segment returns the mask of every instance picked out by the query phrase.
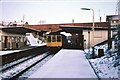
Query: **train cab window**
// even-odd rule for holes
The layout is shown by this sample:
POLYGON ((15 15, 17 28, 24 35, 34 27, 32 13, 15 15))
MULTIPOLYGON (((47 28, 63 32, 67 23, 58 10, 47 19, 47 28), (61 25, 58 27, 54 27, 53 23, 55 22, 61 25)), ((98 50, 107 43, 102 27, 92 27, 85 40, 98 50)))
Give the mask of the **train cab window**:
POLYGON ((52 42, 56 42, 56 37, 54 35, 52 38, 52 42))
POLYGON ((57 42, 61 42, 61 36, 57 36, 57 42))
POLYGON ((51 36, 48 36, 47 41, 50 42, 51 42, 51 36))

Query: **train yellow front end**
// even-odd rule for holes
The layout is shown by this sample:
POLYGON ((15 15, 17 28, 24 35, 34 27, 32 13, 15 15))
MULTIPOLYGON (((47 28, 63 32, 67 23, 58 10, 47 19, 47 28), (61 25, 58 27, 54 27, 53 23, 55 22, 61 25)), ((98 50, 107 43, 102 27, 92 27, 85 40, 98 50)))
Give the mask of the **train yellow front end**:
POLYGON ((60 35, 47 35, 47 47, 62 47, 62 36, 60 35))
POLYGON ((62 47, 62 35, 58 34, 48 34, 46 38, 47 48, 48 46, 49 52, 54 54, 58 52, 62 47))

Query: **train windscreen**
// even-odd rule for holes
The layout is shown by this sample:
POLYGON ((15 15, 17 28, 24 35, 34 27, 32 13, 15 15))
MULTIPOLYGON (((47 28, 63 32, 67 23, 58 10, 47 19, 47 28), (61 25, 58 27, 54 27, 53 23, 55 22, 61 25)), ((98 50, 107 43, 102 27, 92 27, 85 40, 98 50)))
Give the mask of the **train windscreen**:
POLYGON ((56 37, 54 35, 52 38, 52 42, 56 42, 56 37))
POLYGON ((57 38, 57 42, 61 42, 61 36, 58 35, 57 38))
POLYGON ((47 42, 51 42, 51 36, 48 36, 47 41, 47 42))

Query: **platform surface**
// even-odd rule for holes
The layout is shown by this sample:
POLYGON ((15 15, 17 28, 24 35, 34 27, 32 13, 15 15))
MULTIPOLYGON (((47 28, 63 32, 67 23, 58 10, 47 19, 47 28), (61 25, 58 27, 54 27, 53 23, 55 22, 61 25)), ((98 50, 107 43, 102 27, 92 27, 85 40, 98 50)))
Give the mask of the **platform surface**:
POLYGON ((27 48, 24 49, 12 50, 0 51, 0 56, 1 56, 14 53, 17 52, 28 50, 33 48, 41 46, 45 46, 47 44, 45 43, 42 44, 40 44, 36 46, 29 46, 29 48, 25 47, 27 48))
POLYGON ((31 78, 97 78, 97 77, 94 72, 87 59, 86 59, 84 51, 80 50, 63 49, 62 49, 54 56, 54 57, 47 62, 40 68, 30 76, 28 77, 31 78))

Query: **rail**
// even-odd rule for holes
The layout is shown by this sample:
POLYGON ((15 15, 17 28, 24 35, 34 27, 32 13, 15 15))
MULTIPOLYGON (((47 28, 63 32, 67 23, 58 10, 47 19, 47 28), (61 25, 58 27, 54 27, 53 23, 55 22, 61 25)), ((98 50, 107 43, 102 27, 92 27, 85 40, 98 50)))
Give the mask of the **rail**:
POLYGON ((27 70, 29 70, 31 67, 35 66, 36 64, 43 60, 50 55, 48 52, 45 53, 38 56, 35 56, 26 60, 16 64, 15 64, 15 66, 13 65, 14 67, 10 67, 6 69, 5 70, 4 72, 3 71, 1 77, 2 77, 2 79, 6 79, 6 80, 16 80, 18 77, 21 76, 22 74, 25 73, 27 70), (21 68, 21 66, 25 65, 25 63, 27 63, 27 66, 25 66, 24 68, 21 68), (20 67, 20 68, 19 68, 20 67))

